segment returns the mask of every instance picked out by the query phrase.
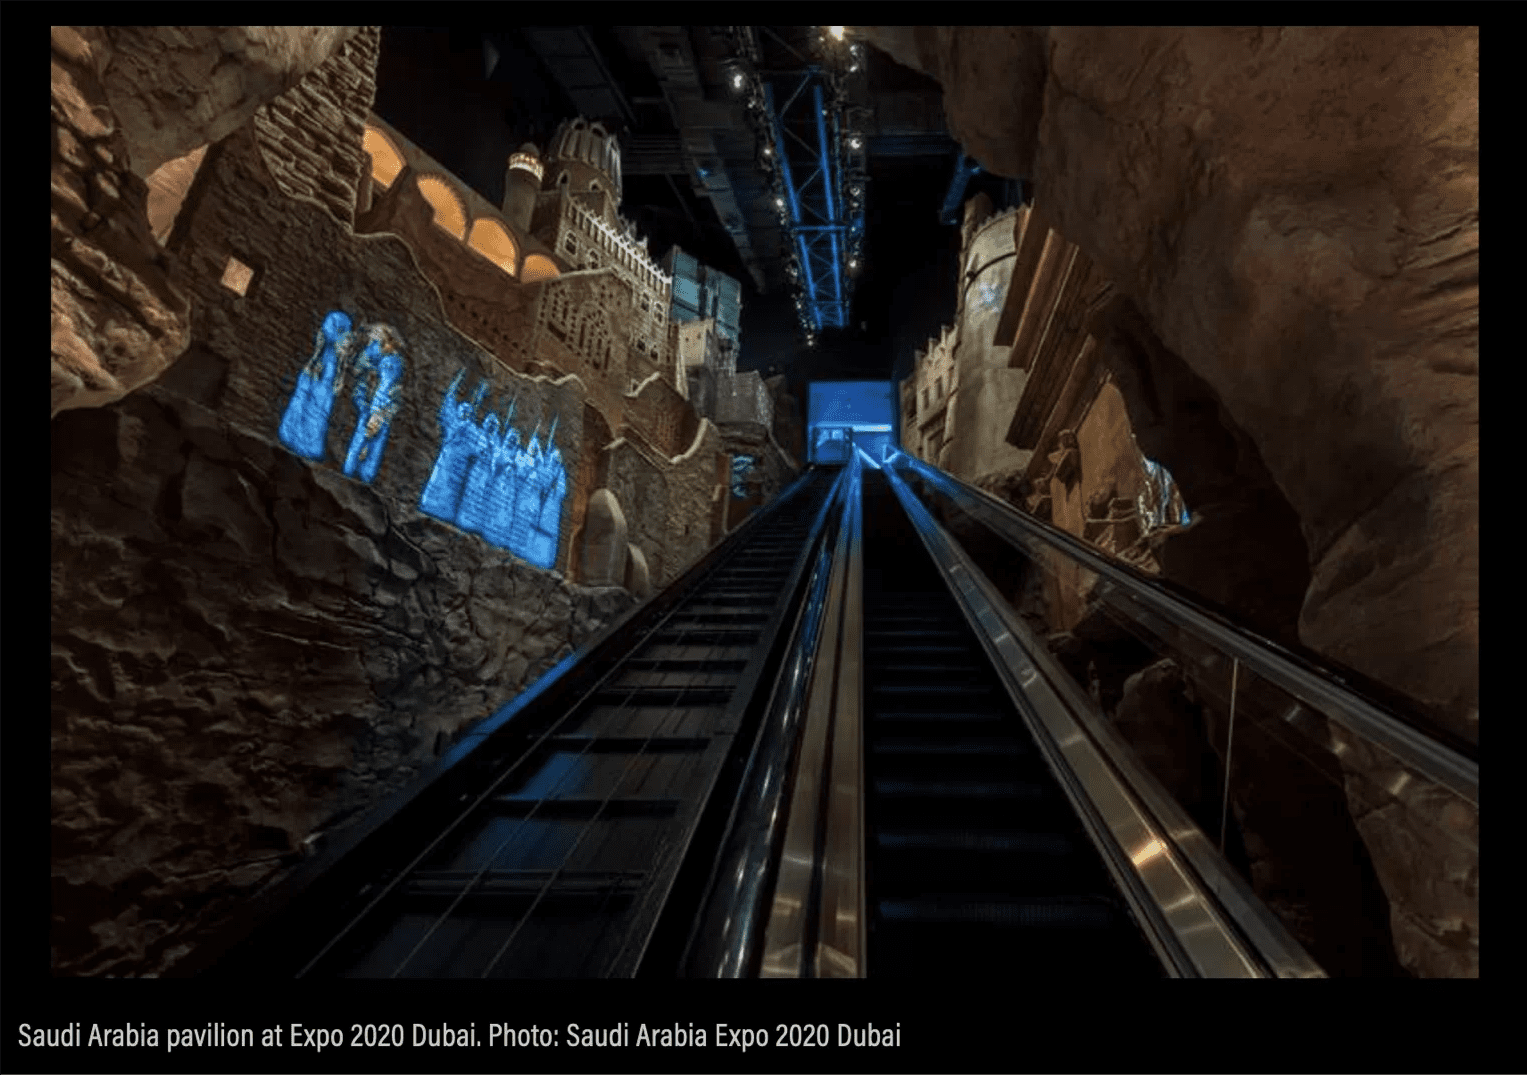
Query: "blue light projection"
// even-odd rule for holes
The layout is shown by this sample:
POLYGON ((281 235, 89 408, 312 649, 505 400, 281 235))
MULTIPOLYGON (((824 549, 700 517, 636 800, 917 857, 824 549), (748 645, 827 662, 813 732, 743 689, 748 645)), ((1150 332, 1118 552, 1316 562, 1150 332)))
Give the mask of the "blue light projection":
POLYGON ((390 424, 401 404, 401 381, 404 365, 402 339, 395 329, 385 324, 370 325, 361 332, 354 331, 351 318, 341 310, 329 312, 316 336, 314 353, 301 370, 277 433, 282 444, 305 459, 322 460, 334 403, 348 378, 353 380, 352 396, 358 415, 343 467, 344 473, 368 483, 375 479, 390 431, 390 424))
POLYGON ((749 494, 747 487, 747 479, 757 463, 757 457, 750 455, 739 455, 732 458, 731 466, 731 496, 740 499, 745 499, 749 494))
POLYGON ((314 353, 303 368, 280 425, 279 438, 288 449, 306 458, 317 460, 323 457, 325 437, 334 399, 341 387, 339 351, 349 340, 351 319, 341 311, 328 313, 316 337, 314 353))
POLYGON ((403 369, 401 340, 390 326, 378 324, 371 327, 365 349, 356 361, 356 383, 351 395, 360 417, 351 440, 344 467, 345 474, 369 483, 375 477, 390 430, 390 423, 400 407, 400 381, 403 369))
POLYGON ((512 399, 503 418, 491 411, 479 420, 475 416, 488 390, 482 381, 467 400, 457 399, 465 374, 463 369, 452 382, 442 400, 438 415, 442 431, 442 444, 420 500, 420 510, 474 534, 536 566, 549 569, 555 561, 567 481, 560 451, 555 444, 556 419, 541 442, 538 429, 525 439, 513 425, 516 404, 512 399))

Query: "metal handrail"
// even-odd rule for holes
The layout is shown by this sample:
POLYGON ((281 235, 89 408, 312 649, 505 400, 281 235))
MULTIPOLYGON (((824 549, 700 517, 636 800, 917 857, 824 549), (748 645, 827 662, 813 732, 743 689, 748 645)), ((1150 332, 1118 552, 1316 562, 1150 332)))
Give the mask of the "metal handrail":
POLYGON ((932 517, 898 474, 885 468, 893 490, 993 663, 1016 707, 1168 973, 1184 977, 1324 977, 1324 973, 1270 911, 1254 896, 1153 778, 1129 758, 1128 751, 1075 693, 1064 689, 1068 681, 972 560, 932 517))
POLYGON ((834 546, 831 519, 847 488, 847 467, 831 489, 813 526, 812 563, 806 594, 781 663, 781 669, 750 754, 716 862, 681 964, 686 976, 706 978, 737 978, 756 974, 756 951, 768 910, 776 864, 784 834, 783 798, 788 794, 805 703, 827 601, 834 546))
MULTIPOLYGON (((845 514, 836 539, 823 623, 812 668, 807 707, 789 796, 788 809, 758 966, 759 977, 851 976, 862 972, 863 944, 828 933, 833 953, 824 960, 819 943, 824 906, 844 906, 840 895, 823 900, 824 864, 829 835, 829 812, 834 808, 832 783, 844 770, 835 757, 834 743, 838 713, 858 709, 857 659, 844 660, 844 640, 852 618, 855 633, 861 625, 848 609, 858 548, 852 510, 859 500, 861 476, 857 453, 852 453, 846 467, 845 514), (845 694, 853 695, 846 705, 845 694)), ((834 891, 839 890, 843 867, 833 865, 834 891)), ((863 939, 862 906, 856 922, 861 943, 863 939)), ((836 854, 844 851, 841 838, 834 840, 836 854)), ((862 881, 857 890, 862 901, 862 881)))
POLYGON ((890 465, 911 470, 1010 543, 1022 546, 1034 540, 1080 564, 1116 586, 1126 597, 1176 626, 1205 639, 1299 701, 1320 712, 1359 737, 1386 751, 1409 769, 1446 788, 1472 804, 1478 806, 1478 762, 1418 728, 1345 682, 1338 672, 1289 650, 1114 562, 1074 536, 1042 522, 920 460, 899 452, 890 465))

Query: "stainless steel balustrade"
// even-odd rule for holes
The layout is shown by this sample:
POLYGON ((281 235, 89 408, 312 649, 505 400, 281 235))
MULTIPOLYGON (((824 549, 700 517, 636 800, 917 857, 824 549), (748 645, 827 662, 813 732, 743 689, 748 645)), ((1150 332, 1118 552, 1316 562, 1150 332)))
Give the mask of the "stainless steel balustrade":
POLYGON ((1150 775, 1133 762, 1128 749, 1091 711, 1085 698, 1065 689, 1069 680, 976 565, 932 517, 899 476, 894 463, 884 468, 895 492, 931 556, 954 590, 958 603, 997 668, 1015 704, 1169 974, 1188 977, 1324 977, 1324 972, 1204 839, 1201 832, 1150 775))
POLYGON ((899 453, 890 465, 898 471, 905 470, 925 480, 978 521, 1021 548, 1050 548, 1073 560, 1115 585, 1126 599, 1214 645, 1296 699, 1333 720, 1363 740, 1386 751, 1407 768, 1444 787, 1476 807, 1478 803, 1478 762, 1425 734, 1345 685, 1339 672, 1323 668, 1213 614, 1160 587, 1144 586, 1136 575, 1073 536, 1045 524, 923 462, 899 453))
POLYGON ((773 892, 773 860, 786 820, 784 799, 796 759, 799 734, 828 601, 838 526, 824 521, 837 519, 848 488, 848 468, 843 469, 813 529, 823 531, 802 606, 744 775, 723 848, 712 870, 708 893, 692 931, 683 962, 683 973, 691 977, 739 978, 757 974, 754 962, 773 892))
POLYGON ((865 940, 860 722, 862 610, 862 536, 860 532, 860 462, 856 451, 845 466, 844 514, 834 552, 825 613, 815 659, 771 907, 763 931, 759 977, 862 977, 865 940))

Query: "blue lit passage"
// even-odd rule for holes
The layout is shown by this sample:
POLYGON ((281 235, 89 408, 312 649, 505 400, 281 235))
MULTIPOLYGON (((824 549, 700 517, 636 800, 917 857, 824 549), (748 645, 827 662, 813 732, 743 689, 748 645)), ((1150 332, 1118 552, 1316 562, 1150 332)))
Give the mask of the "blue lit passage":
POLYGON ((542 443, 539 427, 526 439, 514 425, 515 403, 511 401, 502 419, 492 406, 482 418, 476 417, 489 387, 481 381, 467 399, 457 398, 466 373, 461 371, 444 394, 438 414, 442 435, 441 447, 420 500, 420 510, 474 534, 538 567, 550 568, 555 561, 567 483, 562 457, 554 442, 555 418, 542 443))
POLYGON ((357 416, 356 425, 349 439, 343 469, 345 474, 370 483, 378 472, 389 434, 391 421, 401 405, 401 380, 404 368, 404 344, 398 332, 387 324, 375 324, 356 331, 350 317, 341 311, 330 311, 316 335, 313 354, 299 372, 296 385, 280 423, 278 436, 282 444, 298 455, 316 461, 323 459, 334 402, 349 381, 357 416))
POLYGON ((810 387, 808 406, 808 442, 811 462, 838 463, 847 461, 852 450, 864 450, 873 460, 881 460, 896 446, 893 423, 892 384, 888 381, 813 382, 810 387))

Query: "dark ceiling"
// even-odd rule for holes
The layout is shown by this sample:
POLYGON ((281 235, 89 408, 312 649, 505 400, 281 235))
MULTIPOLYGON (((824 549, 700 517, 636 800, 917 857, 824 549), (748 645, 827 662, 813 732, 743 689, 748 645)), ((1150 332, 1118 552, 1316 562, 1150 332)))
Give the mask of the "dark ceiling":
MULTIPOLYGON (((959 150, 944 130, 939 86, 872 48, 867 50, 867 86, 872 112, 864 266, 854 294, 851 330, 825 332, 810 349, 800 335, 780 254, 780 237, 759 205, 764 182, 751 163, 752 136, 745 123, 729 121, 721 66, 727 60, 724 27, 388 27, 383 30, 375 111, 489 201, 501 202, 507 156, 525 141, 544 147, 560 121, 578 114, 602 120, 620 132, 625 176, 622 212, 648 238, 655 258, 677 243, 697 258, 739 279, 744 287, 740 368, 785 371, 799 387, 808 380, 901 378, 910 370, 912 352, 953 316, 958 229, 939 220, 959 150), (723 161, 730 186, 718 196, 705 194, 694 169, 696 138, 723 161), (676 36, 688 63, 695 108, 675 109, 672 65, 659 73, 655 65, 671 58, 676 36)), ((999 206, 1012 201, 1012 185, 983 174, 971 180, 967 196, 983 188, 999 206)), ((756 37, 787 49, 807 28, 755 27, 756 37)))

